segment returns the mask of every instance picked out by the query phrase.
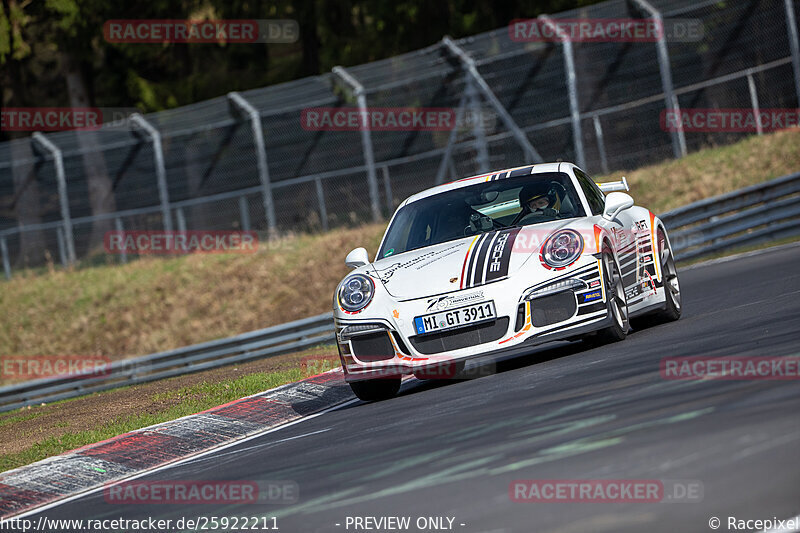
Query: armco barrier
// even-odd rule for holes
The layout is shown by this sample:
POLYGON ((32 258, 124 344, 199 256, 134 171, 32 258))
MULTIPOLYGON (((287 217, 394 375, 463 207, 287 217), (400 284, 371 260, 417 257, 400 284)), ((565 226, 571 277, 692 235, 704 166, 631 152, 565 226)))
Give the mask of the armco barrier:
POLYGON ((83 379, 75 375, 62 378, 34 380, 0 388, 0 412, 44 402, 51 402, 128 385, 137 384, 248 361, 299 350, 334 341, 333 325, 331 312, 320 315, 247 333, 226 339, 222 339, 131 359, 114 362, 106 375, 83 379))
POLYGON ((696 202, 660 215, 668 229, 676 258, 680 260, 689 260, 737 247, 757 244, 800 234, 800 173, 795 173, 766 182, 696 202))
MULTIPOLYGON (((31 381, 0 388, 0 413, 38 403, 55 401, 127 385, 142 383, 299 350, 334 341, 335 337, 331 312, 236 336, 136 358, 114 362, 108 375, 84 379, 62 378, 31 381)), ((792 236, 800 234, 800 172, 697 202, 659 215, 668 228, 677 260, 693 259, 728 249, 792 236)))

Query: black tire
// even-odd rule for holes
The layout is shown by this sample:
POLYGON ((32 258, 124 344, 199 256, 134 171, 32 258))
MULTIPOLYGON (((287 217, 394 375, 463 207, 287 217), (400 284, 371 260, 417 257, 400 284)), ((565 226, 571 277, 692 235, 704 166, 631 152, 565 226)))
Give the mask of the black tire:
POLYGON ((585 339, 591 344, 598 345, 616 342, 624 340, 630 327, 627 301, 619 266, 612 253, 604 246, 602 256, 604 276, 603 280, 607 297, 607 311, 612 323, 610 326, 585 339))
POLYGON ((348 382, 356 397, 364 401, 379 401, 389 399, 395 396, 399 390, 401 385, 401 377, 390 377, 356 381, 348 382))
POLYGON ((682 312, 682 300, 680 290, 680 285, 674 259, 669 247, 666 236, 662 228, 658 228, 656 241, 657 243, 664 286, 665 294, 665 309, 651 315, 655 323, 664 323, 678 320, 682 312))

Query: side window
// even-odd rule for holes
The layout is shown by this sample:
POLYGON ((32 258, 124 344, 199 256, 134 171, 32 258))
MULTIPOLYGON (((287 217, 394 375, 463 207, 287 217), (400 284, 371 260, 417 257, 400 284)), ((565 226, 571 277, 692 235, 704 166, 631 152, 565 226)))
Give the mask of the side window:
POLYGON ((575 174, 582 189, 587 199, 593 214, 598 215, 602 214, 605 203, 605 197, 591 178, 578 169, 574 169, 575 174))

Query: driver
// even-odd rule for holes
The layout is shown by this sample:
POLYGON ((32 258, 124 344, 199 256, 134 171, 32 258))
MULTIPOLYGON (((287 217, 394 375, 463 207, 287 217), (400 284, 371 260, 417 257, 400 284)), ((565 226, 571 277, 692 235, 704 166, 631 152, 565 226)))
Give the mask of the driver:
POLYGON ((520 190, 519 197, 519 202, 522 209, 517 218, 517 223, 526 219, 539 218, 557 218, 561 205, 561 199, 558 194, 557 189, 559 188, 557 182, 542 182, 527 185, 520 190))

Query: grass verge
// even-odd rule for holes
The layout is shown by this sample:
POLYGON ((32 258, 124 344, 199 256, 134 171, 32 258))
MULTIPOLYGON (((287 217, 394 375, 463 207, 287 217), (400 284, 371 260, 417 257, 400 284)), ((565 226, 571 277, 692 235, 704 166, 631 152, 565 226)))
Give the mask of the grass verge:
POLYGON ((338 367, 339 362, 335 347, 325 346, 297 353, 283 355, 243 365, 222 368, 147 384, 116 389, 79 398, 25 408, 0 415, 0 472, 18 467, 89 444, 97 442, 137 429, 186 416, 250 395, 289 383, 338 367))

